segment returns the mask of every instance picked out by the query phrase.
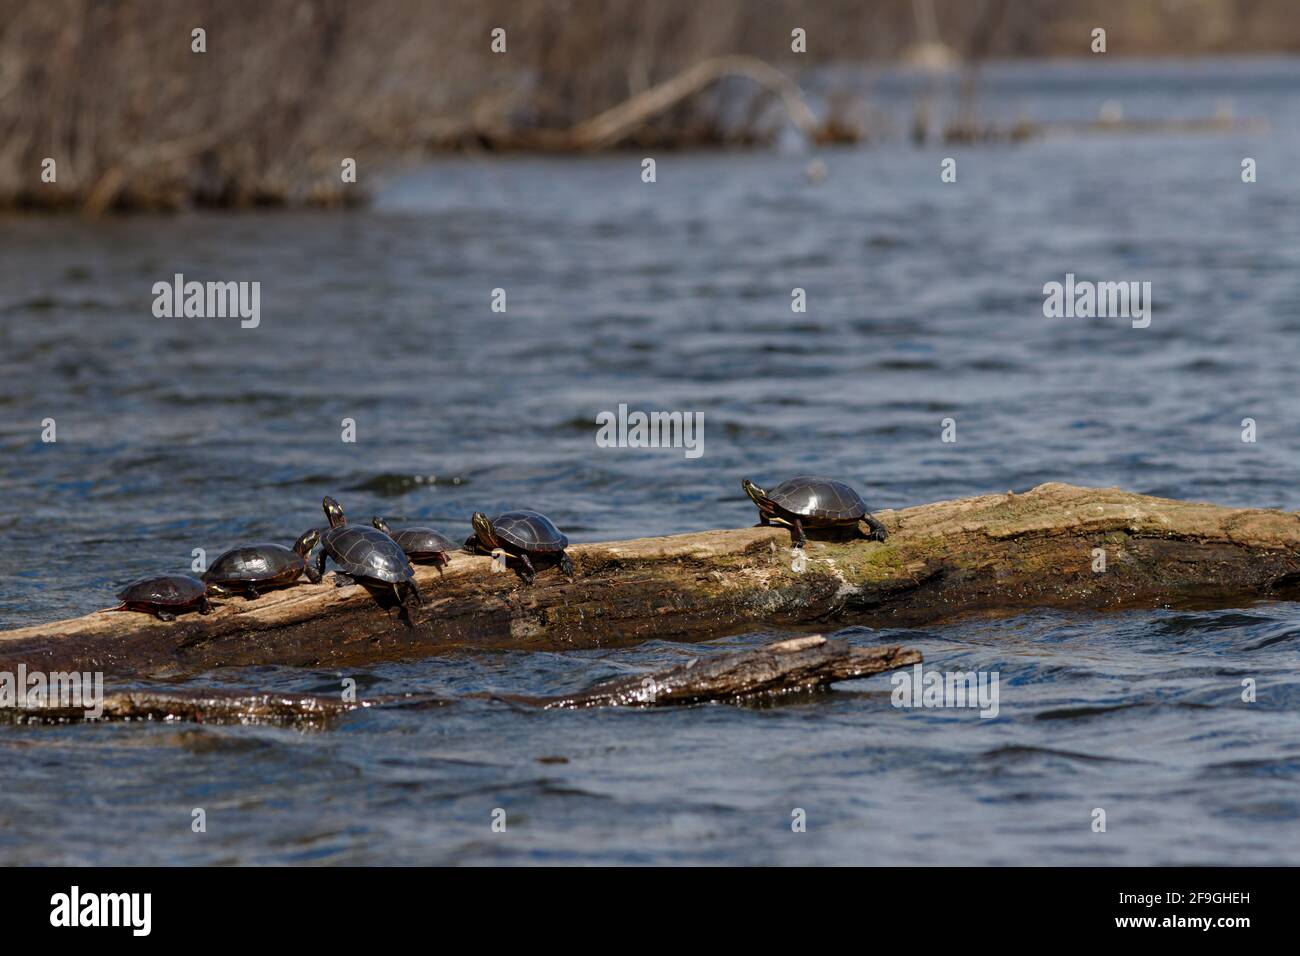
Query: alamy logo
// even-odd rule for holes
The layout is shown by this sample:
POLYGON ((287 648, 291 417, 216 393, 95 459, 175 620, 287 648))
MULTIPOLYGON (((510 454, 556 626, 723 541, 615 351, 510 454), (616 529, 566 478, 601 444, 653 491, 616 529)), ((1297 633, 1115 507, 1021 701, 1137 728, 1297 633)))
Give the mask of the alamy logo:
POLYGON ((73 885, 69 893, 58 893, 51 897, 50 925, 56 927, 130 927, 136 937, 148 936, 151 931, 151 893, 81 893, 78 886, 73 885))
POLYGON ((596 437, 597 446, 603 448, 683 448, 685 459, 700 458, 704 451, 704 416, 702 412, 628 412, 627 404, 619 404, 617 413, 603 410, 596 417, 596 423, 599 427, 596 437))
POLYGON ((921 664, 915 664, 910 672, 900 671, 891 676, 892 691, 891 700, 894 707, 947 708, 979 708, 981 718, 997 718, 999 711, 999 688, 1000 672, 943 672, 934 670, 925 673, 921 664))
POLYGON ((1067 273, 1064 283, 1053 281, 1043 285, 1043 315, 1048 318, 1129 318, 1133 328, 1147 328, 1151 322, 1151 281, 1092 282, 1087 280, 1077 281, 1073 273, 1067 273))
POLYGON ((260 281, 232 281, 186 282, 182 273, 176 273, 171 283, 164 281, 155 282, 152 289, 154 295, 153 316, 160 318, 178 318, 182 317, 215 318, 239 317, 242 328, 256 328, 260 323, 260 281))
POLYGON ((15 708, 21 710, 36 710, 53 708, 82 710, 86 719, 97 719, 103 714, 103 672, 54 672, 28 671, 25 664, 20 664, 16 673, 8 671, 0 671, 0 708, 15 708))

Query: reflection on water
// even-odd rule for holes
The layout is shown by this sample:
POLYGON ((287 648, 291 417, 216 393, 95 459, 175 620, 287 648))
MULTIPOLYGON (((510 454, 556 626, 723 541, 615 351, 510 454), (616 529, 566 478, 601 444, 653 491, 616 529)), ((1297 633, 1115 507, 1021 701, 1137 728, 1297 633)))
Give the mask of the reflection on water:
MULTIPOLYGON (((824 154, 829 180, 807 183, 803 156, 769 153, 659 156, 658 183, 641 184, 638 158, 448 160, 392 183, 372 210, 325 214, 187 215, 100 223, 9 218, 0 225, 0 626, 17 626, 110 605, 115 587, 147 572, 184 570, 193 548, 293 538, 319 520, 319 496, 333 492, 351 512, 433 523, 463 538, 473 509, 540 508, 579 542, 750 523, 753 514, 736 481, 821 471, 850 479, 880 508, 1062 480, 1243 505, 1298 508, 1295 387, 1300 356, 1300 202, 1288 165, 1300 146, 1294 91, 1300 68, 1272 63, 1079 80, 1045 67, 1010 69, 994 83, 1037 114, 1074 119, 1119 96, 1128 115, 1209 112, 1222 94, 1273 125, 1267 136, 1063 138, 1010 147, 913 149, 902 145, 824 154), (1152 327, 1114 320, 1043 319, 1041 287, 1066 275, 1153 283, 1152 327), (261 322, 153 319, 151 285, 180 272, 188 278, 261 281, 261 322), (595 417, 619 407, 704 412, 707 454, 595 447, 595 417), (958 158, 958 184, 939 184, 939 160, 958 158), (1240 183, 1241 157, 1258 160, 1259 183, 1240 183), (792 288, 807 289, 808 313, 790 312, 792 288), (1258 443, 1239 441, 1244 417, 1258 422, 1258 443), (489 311, 493 288, 507 289, 507 313, 489 311), (57 444, 40 442, 42 419, 57 420, 57 444), (340 442, 341 419, 357 421, 357 443, 340 442), (957 421, 957 443, 938 441, 946 417, 957 421)), ((776 706, 647 713, 534 714, 480 701, 433 711, 357 713, 329 732, 199 727, 0 728, 0 747, 13 755, 0 798, 0 861, 63 862, 420 862, 424 861, 1297 863, 1296 611, 1284 604, 1232 612, 1039 613, 894 635, 849 631, 855 641, 906 640, 938 667, 1001 671, 1001 718, 889 708, 886 676, 776 706), (496 806, 511 814, 508 839, 488 829, 496 806), (192 807, 208 809, 207 837, 189 833, 192 807), (808 810, 809 833, 790 834, 791 808, 808 810), (1258 680, 1258 703, 1239 702, 1244 676, 1258 680), (1091 833, 1090 811, 1107 807, 1108 833, 1091 833)), ((362 689, 553 692, 633 668, 680 660, 687 647, 656 645, 602 654, 486 654, 373 668, 362 689)), ((333 692, 341 675, 261 670, 219 676, 230 683, 333 692)))

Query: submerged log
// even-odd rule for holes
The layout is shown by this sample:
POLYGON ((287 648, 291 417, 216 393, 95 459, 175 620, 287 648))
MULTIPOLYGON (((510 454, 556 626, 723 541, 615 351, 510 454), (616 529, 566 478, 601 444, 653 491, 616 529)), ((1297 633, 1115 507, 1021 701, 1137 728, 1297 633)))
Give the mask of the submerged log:
MULTIPOLYGON (((752 698, 807 691, 917 663, 923 659, 919 652, 895 646, 851 648, 845 640, 831 641, 817 635, 774 643, 762 648, 696 657, 681 665, 652 673, 606 681, 582 693, 547 697, 476 693, 465 695, 465 699, 491 699, 545 709, 574 709, 604 706, 645 707, 685 706, 709 702, 735 702, 752 698)), ((85 708, 68 706, 0 710, 0 718, 20 723, 60 723, 86 721, 175 721, 222 724, 278 723, 322 724, 354 710, 380 708, 436 708, 454 701, 431 694, 381 695, 361 701, 346 701, 339 697, 209 689, 143 689, 105 694, 97 713, 89 714, 85 708)))
POLYGON ((489 557, 454 554, 444 576, 428 566, 417 571, 427 603, 409 629, 363 587, 302 584, 252 600, 226 599, 211 616, 188 615, 167 623, 133 612, 108 612, 0 633, 0 670, 102 671, 107 674, 169 677, 227 665, 350 666, 397 658, 435 655, 466 647, 561 650, 627 645, 651 639, 698 640, 759 628, 839 625, 910 626, 973 612, 1004 612, 1039 606, 1105 609, 1189 602, 1231 607, 1261 597, 1293 597, 1300 593, 1300 515, 1280 511, 1230 508, 1052 483, 1028 491, 942 502, 877 514, 891 533, 888 541, 810 540, 803 570, 795 570, 788 532, 778 527, 753 527, 573 546, 577 578, 569 584, 555 570, 542 571, 533 587, 523 587, 511 573, 497 574, 489 557))
POLYGON ((846 640, 829 641, 818 635, 773 643, 762 649, 692 659, 682 665, 653 674, 627 677, 605 682, 582 693, 562 697, 540 698, 529 701, 547 709, 576 709, 605 706, 667 707, 770 694, 805 691, 922 662, 920 652, 896 646, 880 646, 862 649, 850 648, 846 640))

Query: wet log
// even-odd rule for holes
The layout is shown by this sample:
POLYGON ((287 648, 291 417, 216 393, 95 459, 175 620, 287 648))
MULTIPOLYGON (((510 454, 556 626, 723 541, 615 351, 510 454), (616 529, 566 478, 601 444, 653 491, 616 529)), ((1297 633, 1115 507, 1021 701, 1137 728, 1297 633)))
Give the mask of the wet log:
MULTIPOLYGON (((644 707, 686 706, 710 702, 732 702, 808 691, 922 662, 921 653, 898 646, 853 648, 845 641, 814 635, 770 644, 761 648, 693 657, 681 665, 646 674, 606 681, 578 694, 555 696, 471 693, 462 699, 491 699, 540 709, 576 709, 605 706, 644 707)), ((366 700, 346 701, 342 698, 220 689, 167 689, 145 688, 107 694, 93 716, 83 707, 57 706, 0 710, 0 720, 31 724, 64 723, 86 721, 155 721, 221 724, 283 723, 322 725, 353 710, 380 708, 437 708, 455 701, 431 694, 379 695, 366 700)))
POLYGON ((922 662, 921 653, 895 645, 852 649, 847 642, 814 635, 775 643, 761 649, 694 658, 679 666, 653 674, 621 678, 599 684, 586 692, 562 697, 540 698, 529 701, 547 709, 577 709, 605 706, 665 707, 767 695, 802 692, 922 662))
POLYGON ((803 569, 796 571, 787 531, 776 527, 753 527, 573 546, 570 551, 578 571, 573 583, 546 569, 529 588, 482 556, 455 554, 442 577, 430 566, 417 571, 427 602, 410 629, 363 587, 302 584, 252 600, 226 599, 213 614, 162 622, 133 612, 108 612, 0 633, 0 670, 99 671, 109 674, 168 678, 227 665, 353 666, 387 660, 444 654, 464 648, 506 648, 550 651, 627 645, 651 639, 701 640, 763 627, 911 626, 970 613, 1002 613, 1042 606, 1105 609, 1195 602, 1205 606, 1236 606, 1260 598, 1300 595, 1300 515, 1282 511, 1232 508, 1052 483, 1024 492, 989 495, 878 513, 890 533, 888 541, 810 540, 803 569))

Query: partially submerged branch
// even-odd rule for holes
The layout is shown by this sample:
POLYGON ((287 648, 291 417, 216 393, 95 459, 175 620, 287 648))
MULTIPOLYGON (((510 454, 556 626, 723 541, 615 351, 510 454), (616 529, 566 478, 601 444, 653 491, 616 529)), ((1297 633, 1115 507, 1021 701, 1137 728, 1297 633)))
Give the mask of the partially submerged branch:
POLYGON ((850 648, 845 640, 829 641, 819 635, 778 642, 757 650, 692 659, 684 664, 652 675, 628 677, 603 683, 583 693, 557 698, 543 698, 532 701, 548 709, 576 709, 605 706, 663 707, 747 697, 756 694, 796 693, 921 662, 921 653, 897 646, 881 646, 862 649, 850 648))
MULTIPOLYGON (((681 665, 652 673, 605 682, 579 694, 544 697, 477 693, 466 695, 466 699, 493 699, 544 709, 573 709, 606 706, 659 707, 742 700, 753 697, 806 691, 921 662, 921 653, 896 646, 850 648, 846 641, 812 636, 774 643, 762 648, 693 658, 681 665)), ((60 723, 87 720, 134 721, 176 721, 225 724, 270 723, 324 723, 354 710, 380 708, 433 708, 454 702, 431 694, 388 695, 352 702, 332 697, 207 689, 202 691, 139 689, 106 695, 98 714, 91 714, 83 707, 44 707, 25 710, 3 709, 0 716, 24 723, 60 723)))

